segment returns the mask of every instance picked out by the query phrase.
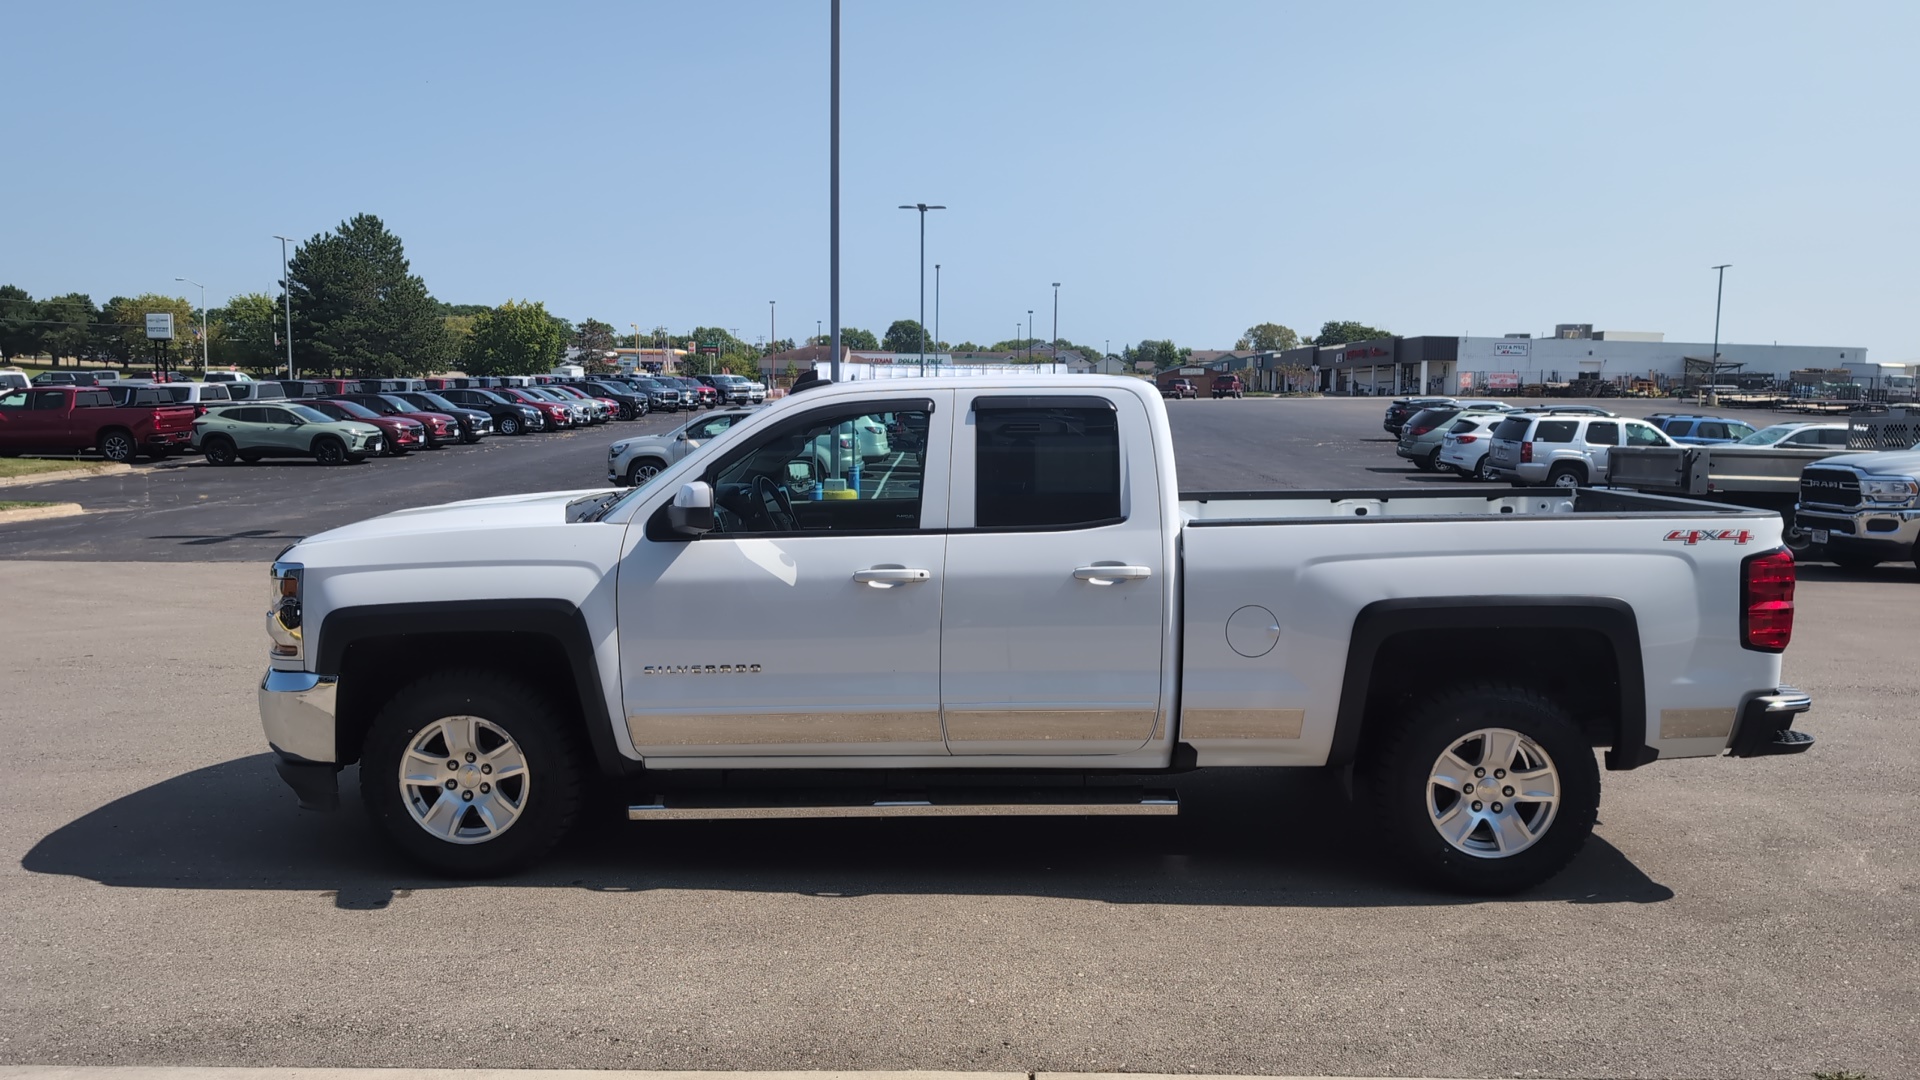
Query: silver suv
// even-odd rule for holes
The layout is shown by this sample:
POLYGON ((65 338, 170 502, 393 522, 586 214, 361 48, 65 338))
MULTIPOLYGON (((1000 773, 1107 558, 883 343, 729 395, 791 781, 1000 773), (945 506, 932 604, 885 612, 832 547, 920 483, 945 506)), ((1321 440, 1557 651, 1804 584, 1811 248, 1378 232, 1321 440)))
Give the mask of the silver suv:
POLYGON ((1651 424, 1630 417, 1520 414, 1508 418, 1495 427, 1485 469, 1490 478, 1509 481, 1517 486, 1547 484, 1570 488, 1605 482, 1609 452, 1613 446, 1672 446, 1677 445, 1651 424))

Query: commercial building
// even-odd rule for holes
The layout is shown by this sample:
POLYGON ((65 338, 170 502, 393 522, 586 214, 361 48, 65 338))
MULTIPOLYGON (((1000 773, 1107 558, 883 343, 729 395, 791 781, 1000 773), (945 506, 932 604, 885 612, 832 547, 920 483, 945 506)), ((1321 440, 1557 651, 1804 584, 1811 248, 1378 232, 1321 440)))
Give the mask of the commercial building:
MULTIPOLYGON (((1565 324, 1555 336, 1403 336, 1258 354, 1231 354, 1208 368, 1233 371, 1240 363, 1252 368, 1257 387, 1277 391, 1290 382, 1333 394, 1495 393, 1592 380, 1624 389, 1637 385, 1671 389, 1706 384, 1777 387, 1788 383, 1797 370, 1868 370, 1866 348, 1853 346, 1762 345, 1722 342, 1716 365, 1712 343, 1669 342, 1658 332, 1595 331, 1583 324, 1565 324)), ((1871 365, 1876 375, 1892 375, 1880 365, 1871 365)))

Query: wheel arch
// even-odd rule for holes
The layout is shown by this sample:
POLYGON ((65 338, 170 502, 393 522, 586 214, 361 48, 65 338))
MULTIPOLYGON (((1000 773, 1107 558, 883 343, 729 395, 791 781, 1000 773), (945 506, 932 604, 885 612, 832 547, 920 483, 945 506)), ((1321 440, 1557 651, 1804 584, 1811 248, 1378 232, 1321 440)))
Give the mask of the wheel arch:
POLYGON ((343 765, 358 760, 361 744, 376 712, 396 690, 430 672, 451 667, 473 667, 545 673, 551 677, 525 680, 576 719, 602 773, 625 776, 641 764, 621 754, 615 741, 601 678, 585 616, 573 602, 557 599, 500 599, 371 605, 337 609, 323 617, 315 658, 317 670, 340 676, 336 718, 336 761, 343 765))
POLYGON ((1353 626, 1328 764, 1351 765, 1367 738, 1384 727, 1381 714, 1406 693, 1487 676, 1487 656, 1502 665, 1496 676, 1536 687, 1574 714, 1595 746, 1605 746, 1608 770, 1633 769, 1657 759, 1658 751, 1647 745, 1645 677, 1637 621, 1631 605, 1619 598, 1583 596, 1462 596, 1380 600, 1361 609, 1353 626), (1549 673, 1545 660, 1569 654, 1581 659, 1571 672, 1549 673))

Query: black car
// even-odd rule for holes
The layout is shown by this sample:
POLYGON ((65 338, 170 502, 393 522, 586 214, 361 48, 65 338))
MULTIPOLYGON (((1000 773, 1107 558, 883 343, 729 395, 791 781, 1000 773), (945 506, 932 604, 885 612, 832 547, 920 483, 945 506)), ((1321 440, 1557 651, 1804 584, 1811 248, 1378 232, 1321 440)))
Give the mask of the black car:
POLYGON ((619 410, 614 419, 633 420, 644 416, 651 408, 649 399, 638 390, 612 380, 589 379, 571 381, 567 384, 599 398, 610 399, 619 403, 619 410))
POLYGON ((681 388, 676 385, 671 386, 650 376, 635 376, 626 381, 637 390, 645 392, 649 397, 650 410, 668 412, 678 412, 683 406, 683 397, 681 388))
POLYGON ((483 411, 492 418, 494 429, 498 434, 512 436, 546 429, 543 415, 533 407, 509 400, 486 389, 447 389, 434 394, 462 408, 483 411))
POLYGON ((1405 422, 1413 415, 1425 409, 1451 405, 1455 399, 1444 397, 1412 397, 1396 399, 1389 404, 1386 412, 1383 426, 1386 431, 1397 438, 1402 435, 1405 422))
POLYGON ((417 407, 423 411, 436 412, 454 416, 460 425, 460 436, 463 443, 473 443, 494 430, 494 419, 488 411, 476 407, 460 405, 432 391, 409 391, 389 394, 417 407))

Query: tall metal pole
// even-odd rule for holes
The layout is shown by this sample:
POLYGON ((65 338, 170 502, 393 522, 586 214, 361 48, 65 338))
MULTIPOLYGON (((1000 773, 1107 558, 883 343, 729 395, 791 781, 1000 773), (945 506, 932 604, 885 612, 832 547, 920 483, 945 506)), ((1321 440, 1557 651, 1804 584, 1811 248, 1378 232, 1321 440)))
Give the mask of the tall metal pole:
POLYGON ((285 305, 287 376, 289 380, 297 378, 293 363, 293 352, 290 284, 288 276, 287 244, 290 238, 275 234, 275 238, 281 240, 283 263, 283 277, 282 282, 285 305))
MULTIPOLYGON (((775 327, 775 319, 776 301, 770 300, 768 349, 769 354, 777 350, 777 339, 775 327)), ((760 366, 756 363, 756 369, 760 366)))
POLYGON ((830 0, 831 22, 830 73, 830 268, 831 380, 840 382, 841 364, 840 277, 839 271, 840 253, 840 16, 841 0, 830 0))
POLYGON ((1053 327, 1049 353, 1050 359, 1057 361, 1057 350, 1059 337, 1058 332, 1058 300, 1060 283, 1055 281, 1052 285, 1054 291, 1053 302, 1053 327))
POLYGON ((935 264, 935 302, 934 335, 935 349, 942 348, 939 330, 940 322, 940 280, 941 264, 935 264))
POLYGON ((925 376, 926 354, 925 235, 926 213, 931 210, 942 210, 945 206, 918 203, 900 205, 900 209, 917 210, 919 217, 920 247, 919 270, 919 356, 918 361, 921 375, 925 376))
POLYGON ((1028 362, 1032 362, 1032 351, 1033 341, 1032 328, 1033 310, 1028 308, 1027 315, 1027 325, 1025 342, 1026 348, 1026 353, 1028 362))
POLYGON ((202 359, 203 375, 202 381, 206 381, 206 377, 210 369, 209 364, 206 296, 206 287, 198 282, 182 277, 176 277, 176 282, 183 282, 200 288, 202 295, 202 324, 200 336, 203 355, 202 359))
POLYGON ((1722 264, 1714 267, 1718 275, 1716 290, 1716 310, 1708 388, 1706 401, 1707 405, 1717 405, 1717 382, 1718 348, 1724 280, 1724 270, 1732 264, 1722 264))

